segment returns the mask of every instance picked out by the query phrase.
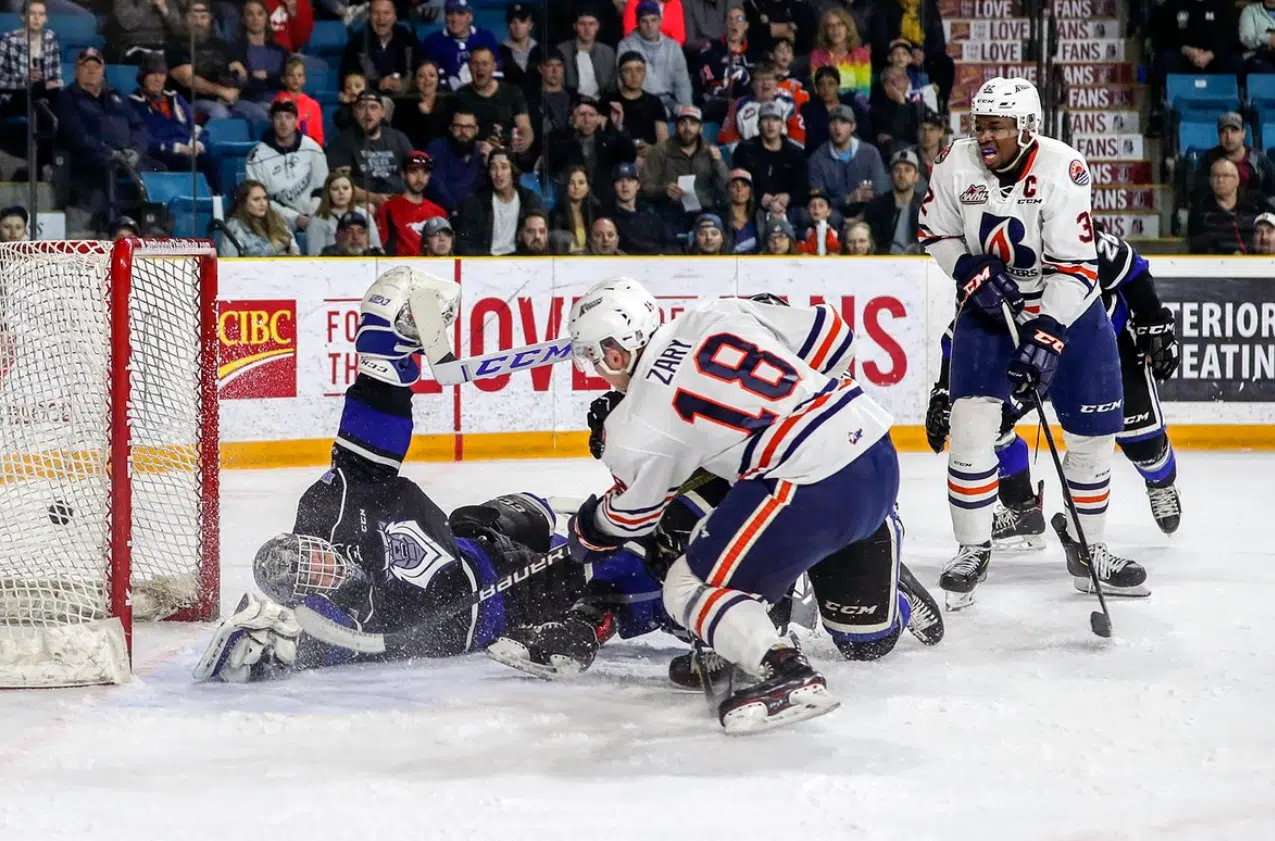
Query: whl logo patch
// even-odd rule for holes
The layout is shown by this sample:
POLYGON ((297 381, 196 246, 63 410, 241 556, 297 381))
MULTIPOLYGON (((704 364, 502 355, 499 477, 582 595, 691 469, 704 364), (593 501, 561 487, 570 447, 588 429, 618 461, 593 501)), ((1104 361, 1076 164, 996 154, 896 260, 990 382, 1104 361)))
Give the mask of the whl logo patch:
POLYGON ((982 204, 987 202, 988 198, 988 188, 984 185, 970 185, 965 191, 960 194, 959 199, 960 203, 965 204, 982 204))

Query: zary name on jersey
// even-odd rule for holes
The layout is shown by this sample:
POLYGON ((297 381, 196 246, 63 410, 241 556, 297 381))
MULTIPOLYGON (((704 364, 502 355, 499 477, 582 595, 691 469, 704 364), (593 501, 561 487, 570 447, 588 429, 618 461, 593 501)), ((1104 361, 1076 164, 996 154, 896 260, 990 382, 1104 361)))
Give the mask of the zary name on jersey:
POLYGON ((654 378, 666 385, 671 384, 673 378, 682 363, 691 349, 691 345, 674 338, 669 345, 655 361, 647 375, 648 380, 654 378))

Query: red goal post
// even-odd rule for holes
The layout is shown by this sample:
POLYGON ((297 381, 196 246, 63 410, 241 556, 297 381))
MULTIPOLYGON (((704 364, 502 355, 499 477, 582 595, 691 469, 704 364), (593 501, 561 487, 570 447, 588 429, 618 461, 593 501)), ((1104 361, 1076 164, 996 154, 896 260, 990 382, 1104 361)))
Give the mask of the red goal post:
POLYGON ((0 686, 57 686, 120 681, 129 675, 133 619, 215 619, 219 604, 216 250, 207 241, 126 239, 118 242, 26 242, 0 245, 0 686))

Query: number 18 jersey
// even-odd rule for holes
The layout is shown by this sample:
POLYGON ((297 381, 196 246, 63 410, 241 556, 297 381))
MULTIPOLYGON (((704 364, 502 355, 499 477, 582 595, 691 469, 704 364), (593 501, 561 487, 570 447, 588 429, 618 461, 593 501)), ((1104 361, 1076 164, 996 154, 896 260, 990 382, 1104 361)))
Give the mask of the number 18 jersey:
POLYGON ((815 483, 838 472, 888 433, 892 418, 844 373, 852 358, 853 333, 833 307, 797 308, 733 299, 703 301, 654 333, 634 371, 626 397, 607 419, 604 460, 616 482, 597 510, 598 527, 610 534, 632 539, 653 530, 680 485, 700 467, 725 478, 777 478, 800 485, 815 483))

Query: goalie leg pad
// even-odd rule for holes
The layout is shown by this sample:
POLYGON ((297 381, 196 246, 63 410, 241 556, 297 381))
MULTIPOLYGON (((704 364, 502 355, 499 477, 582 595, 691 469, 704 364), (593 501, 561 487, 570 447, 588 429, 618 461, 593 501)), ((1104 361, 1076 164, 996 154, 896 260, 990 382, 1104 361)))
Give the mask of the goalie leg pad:
POLYGON ((272 601, 245 592, 234 614, 221 622, 195 668, 192 676, 198 681, 217 679, 227 682, 240 683, 276 677, 293 666, 297 659, 297 642, 302 630, 291 610, 272 601))

